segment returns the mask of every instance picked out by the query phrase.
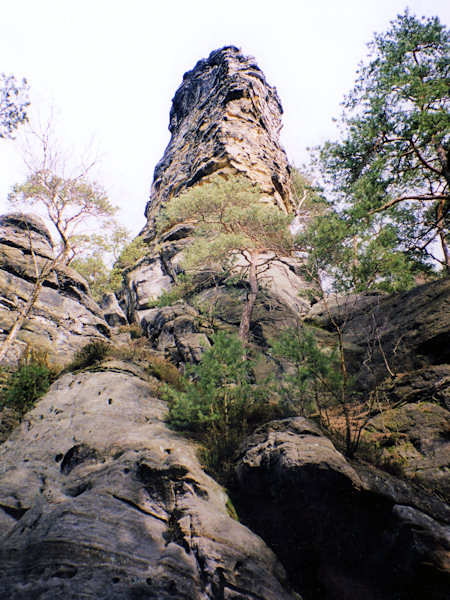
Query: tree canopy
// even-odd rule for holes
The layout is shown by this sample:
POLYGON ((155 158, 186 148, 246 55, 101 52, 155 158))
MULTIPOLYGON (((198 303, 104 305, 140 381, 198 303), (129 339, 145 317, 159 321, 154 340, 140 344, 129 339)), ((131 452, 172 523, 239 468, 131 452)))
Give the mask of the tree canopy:
POLYGON ((89 179, 89 172, 94 164, 71 167, 62 149, 54 137, 54 133, 50 125, 44 132, 32 132, 33 139, 37 140, 37 148, 28 149, 25 158, 29 174, 23 183, 14 185, 8 197, 9 205, 15 209, 30 207, 36 209, 56 228, 60 243, 59 262, 67 264, 91 242, 96 240, 89 228, 98 234, 98 228, 104 225, 114 225, 113 217, 117 210, 108 199, 105 189, 97 182, 89 179))
POLYGON ((377 35, 370 45, 370 61, 361 67, 354 87, 344 102, 342 141, 325 143, 320 155, 324 171, 342 200, 347 203, 348 214, 376 229, 388 224, 397 241, 397 249, 419 259, 436 258, 450 273, 450 255, 448 247, 450 184, 449 156, 450 144, 450 83, 449 32, 437 17, 418 19, 406 12, 395 19, 386 33, 377 35), (440 242, 442 257, 435 254, 436 241, 440 242))
POLYGON ((60 244, 53 260, 40 261, 36 255, 31 236, 29 236, 29 254, 34 266, 34 283, 32 292, 23 306, 19 309, 12 327, 0 347, 0 361, 4 358, 25 320, 32 310, 39 296, 42 287, 49 276, 62 264, 66 265, 88 246, 98 245, 99 236, 85 230, 89 225, 97 230, 102 225, 113 225, 112 217, 117 210, 110 202, 102 186, 88 179, 89 167, 81 167, 76 173, 66 174, 67 165, 60 147, 53 145, 48 130, 41 135, 35 134, 39 141, 39 150, 37 154, 30 153, 26 160, 29 171, 28 177, 24 183, 15 185, 7 198, 12 207, 19 210, 26 206, 32 207, 43 213, 58 231, 60 244))
POLYGON ((215 176, 207 183, 195 187, 170 201, 165 207, 160 223, 160 227, 186 222, 194 223, 193 241, 185 253, 184 266, 188 269, 198 269, 213 268, 229 272, 234 265, 243 282, 248 279, 249 291, 242 315, 239 334, 242 339, 248 338, 252 313, 259 289, 259 278, 277 256, 287 256, 292 250, 293 240, 289 230, 291 218, 272 204, 262 201, 262 192, 244 176, 236 176, 226 179, 220 176, 215 176))
POLYGON ((23 79, 21 83, 17 82, 15 77, 12 75, 1 74, 0 79, 0 138, 12 138, 14 132, 21 123, 27 121, 27 114, 26 109, 29 104, 27 93, 28 87, 26 79, 23 79))

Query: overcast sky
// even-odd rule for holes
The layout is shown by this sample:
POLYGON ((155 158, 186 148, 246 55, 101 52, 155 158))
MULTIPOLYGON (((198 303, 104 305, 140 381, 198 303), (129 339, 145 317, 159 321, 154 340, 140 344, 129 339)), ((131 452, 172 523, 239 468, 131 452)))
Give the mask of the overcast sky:
MULTIPOLYGON (((331 119, 340 115, 340 103, 353 84, 358 63, 367 56, 367 44, 376 32, 385 32, 391 21, 408 6, 415 16, 438 16, 445 25, 450 25, 450 1, 444 0, 249 0, 0 0, 2 20, 0 40, 0 72, 27 78, 30 86, 30 121, 46 119, 51 106, 65 148, 91 149, 100 158, 95 175, 107 190, 112 202, 122 207, 121 220, 135 235, 145 223, 143 211, 148 198, 155 165, 162 156, 169 139, 168 124, 171 101, 184 73, 213 50, 231 44, 240 47, 244 54, 254 56, 270 84, 276 87, 284 107, 282 141, 290 161, 298 165, 308 160, 307 148, 336 137, 336 126, 331 119)), ((0 213, 8 212, 6 197, 12 185, 23 180, 25 174, 18 141, 0 140, 0 213)))

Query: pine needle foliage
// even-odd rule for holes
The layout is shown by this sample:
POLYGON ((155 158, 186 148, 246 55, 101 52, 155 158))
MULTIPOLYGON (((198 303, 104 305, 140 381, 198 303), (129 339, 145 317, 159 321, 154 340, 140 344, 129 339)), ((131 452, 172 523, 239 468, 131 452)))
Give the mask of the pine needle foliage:
POLYGON ((163 398, 169 402, 170 410, 169 422, 174 429, 195 433, 204 446, 203 457, 208 467, 216 473, 222 473, 226 471, 239 442, 248 432, 255 415, 259 414, 267 401, 266 391, 253 383, 253 373, 254 361, 248 358, 244 344, 237 336, 218 332, 212 338, 212 346, 204 352, 202 362, 188 367, 183 383, 183 389, 166 386, 163 391, 163 398))
POLYGON ((440 262, 446 275, 450 274, 450 251, 448 245, 450 211, 450 98, 449 94, 450 78, 450 31, 435 17, 418 19, 407 11, 392 21, 388 31, 377 35, 369 45, 370 50, 369 61, 361 66, 353 89, 344 100, 344 113, 342 117, 342 141, 325 143, 320 154, 324 172, 339 198, 348 205, 350 215, 369 229, 375 230, 389 223, 397 238, 397 249, 425 263, 433 259, 440 262), (442 256, 438 256, 434 247, 440 243, 442 256))
POLYGON ((242 282, 248 283, 249 290, 246 302, 243 306, 239 335, 241 339, 248 340, 252 314, 259 289, 259 279, 277 257, 290 255, 293 249, 293 241, 289 228, 291 217, 269 202, 264 202, 262 191, 245 176, 235 176, 227 179, 217 174, 209 182, 196 186, 168 202, 156 226, 162 231, 178 223, 191 223, 195 224, 192 236, 192 243, 186 250, 184 254, 183 268, 191 272, 205 270, 221 274, 234 272, 239 275, 242 282))

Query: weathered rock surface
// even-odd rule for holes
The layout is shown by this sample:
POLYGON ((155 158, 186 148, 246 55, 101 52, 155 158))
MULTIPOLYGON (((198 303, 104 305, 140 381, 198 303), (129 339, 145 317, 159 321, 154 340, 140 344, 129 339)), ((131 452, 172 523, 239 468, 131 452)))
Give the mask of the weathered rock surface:
MULTIPOLYGON (((109 328, 98 306, 92 299, 86 281, 73 269, 60 265, 53 271, 45 282, 30 316, 23 325, 13 346, 7 356, 7 360, 14 360, 27 343, 47 349, 55 362, 66 362, 76 350, 94 339, 102 339, 109 334, 109 328)), ((53 248, 50 234, 40 218, 30 215, 13 215, 0 217, 0 341, 4 338, 14 322, 17 313, 31 295, 36 275, 31 249, 33 250, 38 267, 41 268, 48 261, 53 259, 53 248)))
MULTIPOLYGON (((365 429, 364 437, 370 443, 378 446, 380 453, 379 464, 422 482, 430 487, 450 494, 450 279, 447 278, 417 287, 407 292, 391 296, 384 294, 370 294, 330 297, 328 305, 332 317, 343 331, 347 365, 356 378, 356 386, 365 396, 376 387, 383 407, 381 413, 370 421, 365 429)), ((334 328, 323 302, 318 302, 307 314, 306 320, 318 324, 332 332, 334 328)))
POLYGON ((96 600, 150 599, 161 600, 186 599, 269 600, 298 598, 287 590, 284 571, 275 557, 262 540, 230 516, 227 497, 222 488, 201 470, 192 445, 167 429, 165 423, 166 405, 153 397, 152 388, 142 377, 141 371, 127 363, 110 360, 94 373, 68 374, 57 381, 0 449, 0 594, 2 598, 51 600, 89 598, 96 600))
POLYGON ((430 487, 439 490, 448 496, 450 491, 450 365, 445 364, 424 368, 387 381, 380 389, 389 403, 382 412, 370 420, 365 429, 364 437, 368 441, 377 444, 380 449, 380 461, 387 468, 400 470, 406 475, 424 483, 430 487))
POLYGON ((201 322, 200 313, 184 302, 178 302, 174 305, 161 308, 156 308, 147 310, 141 321, 141 325, 156 349, 170 358, 175 364, 200 362, 203 350, 210 346, 208 335, 212 334, 212 329, 201 322))
MULTIPOLYGON (((291 173, 285 153, 279 142, 282 109, 276 90, 268 84, 253 58, 245 57, 236 47, 230 46, 213 52, 207 59, 199 61, 193 70, 184 75, 183 82, 174 97, 170 118, 171 140, 155 171, 150 200, 146 207, 147 225, 142 233, 149 245, 148 255, 125 272, 125 300, 128 319, 142 324, 158 349, 169 348, 168 354, 173 357, 180 345, 176 340, 168 340, 165 334, 172 325, 160 328, 160 311, 156 330, 151 329, 154 313, 148 313, 149 306, 165 292, 169 292, 181 271, 183 251, 190 242, 191 224, 178 225, 160 235, 154 230, 154 222, 164 203, 195 185, 203 185, 214 172, 225 175, 243 174, 262 189, 261 201, 269 201, 285 212, 293 212, 295 208, 290 187, 291 173), (160 342, 157 337, 162 331, 163 338, 160 342)), ((263 346, 281 328, 296 323, 310 308, 309 302, 299 297, 298 290, 307 286, 299 274, 299 262, 291 257, 274 262, 260 282, 263 289, 254 312, 251 333, 263 346)), ((247 291, 243 285, 231 286, 212 278, 186 299, 192 310, 210 318, 220 327, 237 327, 247 291)), ((193 327, 190 333, 186 348, 177 353, 181 357, 191 355, 198 360, 200 332, 193 327)))
POLYGON ((399 375, 429 366, 446 364, 450 364, 450 277, 419 286, 409 291, 385 297, 374 297, 372 303, 363 310, 358 309, 352 314, 339 309, 340 315, 345 314, 345 321, 342 326, 346 345, 361 385, 367 388, 373 387, 392 374, 399 375))
POLYGON ((111 292, 105 294, 99 303, 99 306, 108 325, 112 327, 129 324, 127 318, 119 304, 119 303, 115 294, 111 292))
POLYGON ((243 444, 236 468, 236 496, 238 509, 249 525, 269 543, 283 563, 295 587, 305 599, 322 598, 329 600, 422 600, 429 598, 444 600, 447 596, 450 577, 450 507, 423 493, 412 489, 410 485, 372 468, 364 468, 349 464, 315 425, 301 418, 273 422, 256 430, 243 444))
POLYGON ((344 325, 350 320, 369 312, 378 306, 388 295, 382 292, 375 291, 364 294, 332 294, 327 297, 327 306, 323 300, 321 300, 314 304, 305 316, 305 321, 315 323, 327 329, 334 328, 329 315, 339 326, 344 325))
POLYGON ((172 137, 162 159, 156 166, 150 201, 145 209, 148 220, 147 233, 152 235, 152 226, 154 219, 164 202, 214 173, 242 173, 260 185, 265 194, 283 210, 291 210, 290 171, 285 153, 279 142, 282 108, 275 88, 268 85, 262 72, 251 57, 246 57, 235 47, 229 46, 212 52, 208 58, 199 61, 195 67, 184 75, 183 82, 174 97, 171 111, 169 128, 172 137))

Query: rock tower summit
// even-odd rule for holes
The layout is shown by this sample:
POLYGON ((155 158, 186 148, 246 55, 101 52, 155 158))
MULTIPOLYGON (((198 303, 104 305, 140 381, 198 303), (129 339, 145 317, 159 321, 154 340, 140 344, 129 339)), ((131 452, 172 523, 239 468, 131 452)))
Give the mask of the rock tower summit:
POLYGON ((150 199, 145 212, 148 222, 147 228, 150 233, 154 219, 163 204, 169 199, 214 173, 244 174, 260 185, 265 194, 284 211, 290 211, 293 207, 289 184, 290 170, 285 152, 279 142, 282 108, 276 89, 270 86, 253 58, 244 56, 239 49, 232 45, 212 52, 208 58, 200 60, 193 69, 185 74, 181 85, 174 96, 170 117, 169 129, 172 137, 161 161, 156 165, 150 199))

